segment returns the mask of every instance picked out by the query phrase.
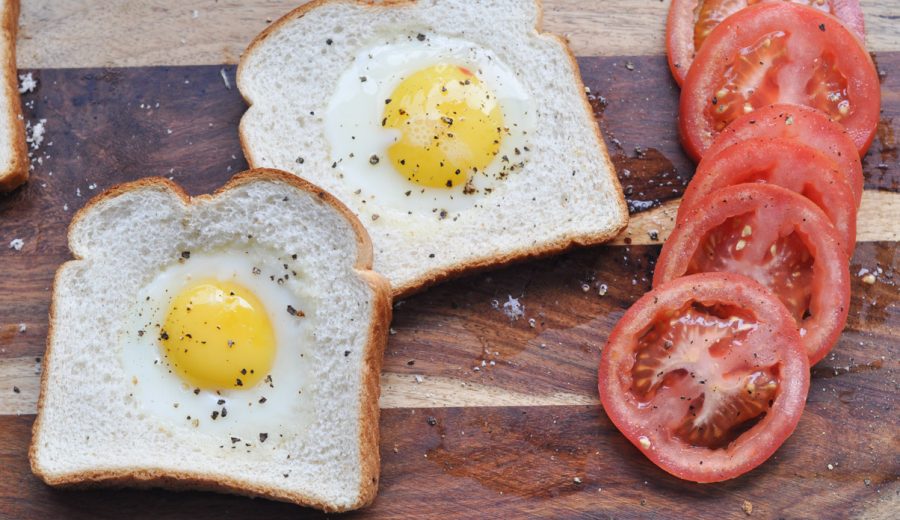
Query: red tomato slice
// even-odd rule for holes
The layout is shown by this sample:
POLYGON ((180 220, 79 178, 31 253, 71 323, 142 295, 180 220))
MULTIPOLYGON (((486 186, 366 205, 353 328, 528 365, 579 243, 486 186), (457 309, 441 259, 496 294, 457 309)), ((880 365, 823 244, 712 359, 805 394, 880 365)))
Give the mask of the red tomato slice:
POLYGON ((846 173, 839 170, 837 164, 826 155, 816 149, 788 139, 776 138, 753 138, 720 150, 713 154, 708 153, 701 161, 683 196, 676 223, 683 223, 688 213, 697 207, 697 202, 710 193, 727 186, 745 183, 766 183, 776 185, 799 193, 820 207, 834 225, 847 252, 848 257, 852 255, 856 237, 856 201, 846 173))
POLYGON ((861 161, 856 147, 845 128, 829 119, 821 112, 815 109, 800 105, 776 104, 761 108, 739 118, 730 124, 720 134, 706 152, 706 155, 714 154, 725 148, 746 140, 758 137, 787 138, 808 146, 815 147, 832 158, 849 177, 858 207, 861 200, 864 184, 861 161))
POLYGON ((711 273, 683 277, 657 287, 637 301, 619 320, 603 351, 599 367, 599 392, 605 412, 620 431, 657 466, 679 478, 699 482, 715 482, 737 477, 762 463, 777 450, 795 429, 804 407, 809 385, 809 364, 793 319, 772 293, 749 278, 733 274, 711 273))
POLYGON ((873 139, 879 115, 880 91, 878 76, 871 58, 856 38, 834 18, 814 9, 787 2, 768 2, 744 9, 726 19, 710 34, 697 56, 684 82, 680 103, 680 127, 683 144, 691 156, 698 160, 727 125, 743 115, 763 106, 775 103, 790 103, 810 106, 824 112, 829 118, 842 124, 848 131, 860 154, 864 154, 873 139))
POLYGON ((823 358, 835 343, 846 321, 850 300, 849 261, 837 232, 823 212, 805 197, 781 187, 765 184, 741 184, 720 189, 699 200, 680 225, 676 226, 664 245, 656 266, 653 283, 657 286, 684 275, 706 272, 730 272, 746 275, 772 290, 790 312, 799 326, 802 341, 812 364, 823 358))
MULTIPOLYGON (((667 20, 667 52, 671 71, 678 84, 681 85, 697 52, 709 35, 724 19, 742 9, 759 2, 761 0, 673 0, 667 20)), ((802 5, 808 5, 838 18, 861 41, 865 41, 865 30, 863 16, 858 0, 789 0, 802 5)))

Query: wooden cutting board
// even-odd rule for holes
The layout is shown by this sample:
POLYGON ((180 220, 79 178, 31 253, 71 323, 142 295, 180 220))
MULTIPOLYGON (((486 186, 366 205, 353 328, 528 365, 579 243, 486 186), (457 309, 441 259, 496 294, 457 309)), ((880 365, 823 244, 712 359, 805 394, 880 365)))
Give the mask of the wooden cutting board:
MULTIPOLYGON (((749 503, 754 518, 899 518, 900 510, 900 428, 897 354, 900 350, 897 240, 900 232, 900 166, 895 135, 900 129, 900 1, 863 2, 869 38, 882 78, 883 111, 876 140, 863 162, 867 186, 859 224, 859 243, 851 265, 853 297, 848 325, 834 353, 814 367, 807 408, 796 432, 766 464, 738 479, 714 485, 687 484, 658 470, 617 432, 598 405, 595 370, 606 336, 627 307, 649 288, 653 265, 693 166, 680 149, 675 126, 678 92, 666 68, 662 40, 667 3, 644 0, 545 0, 545 26, 570 38, 633 214, 632 225, 612 243, 452 281, 397 303, 382 377, 381 486, 375 505, 350 517, 424 517, 742 518, 749 503), (525 306, 525 318, 513 321, 497 308, 512 296, 525 306), (863 269, 876 273, 875 284, 862 283, 863 269)), ((246 43, 265 25, 295 5, 286 1, 175 1, 24 0, 18 66, 38 80, 38 89, 23 96, 27 121, 46 120, 44 141, 32 156, 32 178, 26 186, 0 199, 0 518, 305 518, 320 513, 286 504, 209 493, 123 490, 67 491, 48 488, 30 474, 27 457, 54 270, 69 257, 65 234, 70 217, 91 197, 116 183, 151 175, 171 177, 195 195, 211 191, 246 166, 237 138, 237 123, 246 107, 234 86, 234 64, 246 43), (21 251, 6 246, 16 237, 25 241, 21 251)))

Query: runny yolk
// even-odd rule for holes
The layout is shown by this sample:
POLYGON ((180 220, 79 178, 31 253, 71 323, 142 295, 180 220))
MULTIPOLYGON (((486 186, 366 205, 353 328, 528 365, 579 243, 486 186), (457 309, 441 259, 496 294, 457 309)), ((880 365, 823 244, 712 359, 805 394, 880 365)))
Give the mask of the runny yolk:
POLYGON ((275 335, 267 313, 261 302, 252 292, 238 284, 214 280, 207 280, 195 284, 183 290, 171 301, 160 336, 160 345, 173 371, 193 386, 209 390, 248 388, 253 386, 269 373, 275 356, 275 335))
POLYGON ((383 127, 399 131, 399 136, 388 150, 388 156, 396 171, 412 182, 432 188, 449 188, 466 184, 472 174, 485 170, 498 153, 505 130, 503 124, 503 116, 494 93, 468 69, 457 65, 441 64, 421 70, 404 79, 385 102, 383 127))

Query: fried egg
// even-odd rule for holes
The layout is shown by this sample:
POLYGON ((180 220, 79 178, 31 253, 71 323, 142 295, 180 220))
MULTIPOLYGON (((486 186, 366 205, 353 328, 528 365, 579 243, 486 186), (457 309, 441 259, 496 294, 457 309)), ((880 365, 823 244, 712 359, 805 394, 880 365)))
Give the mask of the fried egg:
POLYGON ((473 43, 439 35, 425 35, 416 33, 397 41, 390 41, 362 49, 341 76, 328 105, 324 120, 325 134, 329 145, 334 173, 351 187, 360 204, 377 204, 381 212, 434 213, 445 216, 447 211, 460 211, 479 203, 483 197, 503 191, 505 177, 519 173, 527 161, 530 134, 535 126, 535 114, 531 97, 512 71, 493 52, 473 43))
POLYGON ((163 268, 139 293, 122 336, 122 361, 133 388, 128 398, 134 405, 136 414, 153 414, 172 428, 192 428, 221 437, 224 446, 242 447, 246 444, 278 444, 278 431, 294 431, 312 421, 314 385, 310 367, 310 346, 314 343, 315 299, 304 291, 303 274, 295 264, 296 256, 280 257, 275 253, 253 249, 245 251, 184 252, 178 262, 163 268))

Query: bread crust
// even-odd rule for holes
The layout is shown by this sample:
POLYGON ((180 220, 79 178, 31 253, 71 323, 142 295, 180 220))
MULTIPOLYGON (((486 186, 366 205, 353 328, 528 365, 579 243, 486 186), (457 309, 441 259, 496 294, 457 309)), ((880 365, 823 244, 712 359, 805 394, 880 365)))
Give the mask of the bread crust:
MULTIPOLYGON (((401 285, 392 286, 393 297, 397 299, 409 296, 437 283, 466 274, 492 269, 527 260, 555 255, 577 247, 596 245, 609 241, 619 234, 628 224, 629 215, 618 177, 614 173, 611 177, 617 196, 615 203, 623 218, 619 225, 606 232, 575 236, 561 237, 553 241, 528 248, 515 249, 499 256, 481 256, 448 268, 432 270, 401 285)), ((386 0, 378 4, 370 0, 313 0, 293 10, 274 22, 254 38, 242 55, 236 74, 238 89, 249 107, 253 104, 242 87, 242 73, 248 56, 274 32, 289 22, 302 17, 319 6, 340 3, 389 8, 414 4, 419 0, 386 0)), ((535 29, 538 35, 555 40, 562 48, 569 60, 573 77, 586 112, 591 120, 597 145, 602 153, 608 171, 616 172, 601 134, 599 124, 593 114, 593 110, 587 97, 577 61, 566 39, 553 33, 543 31, 543 0, 533 0, 537 9, 535 29)), ((239 125, 239 136, 243 153, 251 167, 259 164, 245 138, 243 116, 239 125)))
POLYGON ((116 486, 129 487, 159 487, 175 490, 197 490, 218 491, 288 502, 320 509, 327 512, 342 512, 370 505, 377 493, 380 468, 379 439, 379 418, 380 372, 392 314, 390 284, 384 277, 372 270, 372 244, 367 232, 352 212, 333 196, 313 184, 290 173, 272 169, 251 169, 237 174, 212 194, 190 197, 180 185, 164 178, 152 177, 113 186, 91 200, 75 214, 69 227, 68 238, 71 245, 73 229, 97 204, 130 191, 150 188, 167 191, 179 197, 187 207, 195 201, 209 201, 239 186, 261 180, 282 182, 300 190, 310 193, 339 212, 350 224, 356 236, 357 254, 353 270, 371 288, 372 304, 368 341, 364 350, 359 400, 360 404, 359 437, 360 480, 359 495, 348 507, 321 501, 300 492, 288 492, 269 488, 238 478, 198 472, 174 472, 158 468, 137 468, 130 470, 95 470, 55 476, 44 473, 37 460, 48 371, 53 354, 51 346, 55 333, 54 324, 56 293, 61 275, 67 267, 82 259, 72 250, 75 260, 64 263, 55 273, 49 316, 49 328, 43 360, 37 418, 33 425, 29 456, 32 472, 50 486, 82 488, 116 486))
POLYGON ((6 124, 10 127, 11 151, 11 158, 9 166, 5 171, 0 171, 0 192, 10 192, 25 182, 29 174, 27 149, 24 120, 18 86, 16 58, 16 39, 18 27, 19 9, 19 0, 6 0, 4 4, 5 8, 2 14, 2 37, 7 40, 7 51, 2 57, 3 62, 2 66, 4 71, 6 80, 3 87, 9 100, 6 124))

